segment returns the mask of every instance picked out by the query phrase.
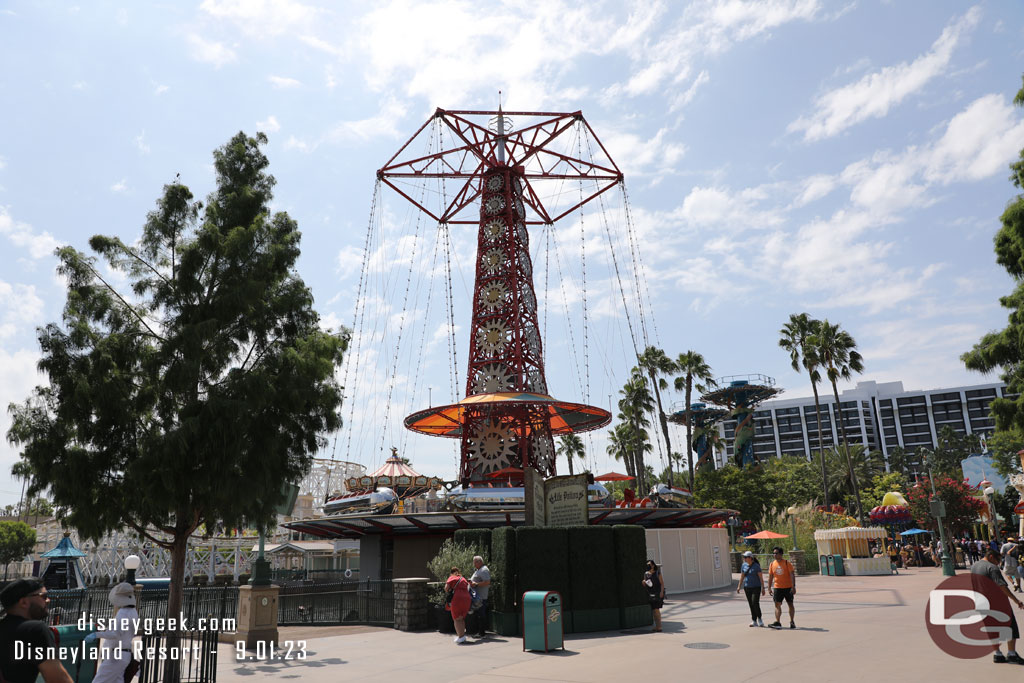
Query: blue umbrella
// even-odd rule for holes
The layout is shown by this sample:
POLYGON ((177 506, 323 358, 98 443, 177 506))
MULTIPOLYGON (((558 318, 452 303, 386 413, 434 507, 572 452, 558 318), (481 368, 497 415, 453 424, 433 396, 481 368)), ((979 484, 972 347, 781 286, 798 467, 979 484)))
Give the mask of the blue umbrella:
POLYGON ((915 528, 900 533, 901 536, 909 535, 913 535, 925 533, 931 533, 930 531, 915 528))

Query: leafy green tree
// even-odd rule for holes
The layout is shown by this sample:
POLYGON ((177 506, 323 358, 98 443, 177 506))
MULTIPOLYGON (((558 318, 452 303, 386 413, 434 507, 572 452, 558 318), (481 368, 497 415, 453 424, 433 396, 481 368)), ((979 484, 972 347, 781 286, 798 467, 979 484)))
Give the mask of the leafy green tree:
POLYGON ((616 459, 623 462, 627 471, 628 476, 635 477, 635 465, 632 458, 632 448, 630 443, 632 435, 628 425, 624 422, 619 422, 609 433, 608 444, 605 451, 616 459))
MULTIPOLYGON (((1001 378, 1007 385, 1009 397, 996 398, 990 405, 998 430, 1024 430, 1024 194, 1018 194, 1007 206, 1001 217, 1002 226, 995 237, 996 262, 1007 270, 1016 285, 1013 292, 1000 299, 1000 304, 1009 311, 1007 327, 1000 331, 988 333, 968 352, 960 356, 968 369, 988 373, 1001 369, 1001 378)), ((1024 149, 1021 149, 1018 161, 1011 164, 1010 182, 1019 190, 1024 189, 1024 149)), ((1014 104, 1024 107, 1024 86, 1015 95, 1014 104)))
POLYGON ((802 457, 792 456, 784 456, 771 459, 765 464, 763 482, 766 500, 765 504, 767 509, 787 510, 790 506, 807 504, 816 500, 821 491, 815 464, 802 457))
POLYGON ((1016 429, 1000 430, 993 433, 987 440, 987 446, 993 462, 993 467, 1001 476, 1005 478, 1012 474, 1021 473, 1021 462, 1019 453, 1024 447, 1024 436, 1016 429))
POLYGON ((959 435, 950 425, 943 425, 937 435, 937 446, 933 449, 918 449, 925 452, 917 454, 921 457, 926 457, 932 468, 932 474, 936 476, 943 475, 955 478, 963 478, 961 461, 974 453, 980 453, 980 444, 978 436, 974 434, 959 435))
POLYGON ((266 172, 268 161, 260 149, 267 139, 261 132, 255 139, 239 133, 214 153, 216 187, 202 207, 187 187, 176 181, 166 186, 136 242, 96 235, 88 243, 109 269, 128 281, 127 291, 118 290, 97 260, 68 246, 57 251, 68 291, 61 324, 51 323, 37 332, 43 354, 39 366, 50 381, 23 404, 10 406, 13 418, 7 438, 19 447, 32 474, 31 495, 46 490, 71 525, 91 539, 126 526, 150 541, 169 550, 171 555, 170 614, 180 611, 188 536, 201 527, 268 527, 283 497, 282 484, 301 479, 324 440, 321 434, 338 428, 341 391, 334 377, 346 344, 345 336, 321 331, 310 291, 295 271, 300 239, 296 222, 285 213, 270 213, 274 178, 266 172))
POLYGON ((870 479, 870 485, 862 489, 862 499, 866 508, 870 510, 882 504, 885 494, 895 491, 903 492, 907 490, 907 478, 902 472, 889 472, 875 475, 870 479))
POLYGON ((836 382, 840 379, 849 380, 854 372, 861 373, 863 369, 862 357, 856 349, 856 344, 852 336, 838 325, 824 319, 809 340, 814 356, 825 370, 832 387, 835 400, 836 416, 839 423, 849 472, 858 508, 858 519, 864 525, 864 514, 850 450, 836 382))
POLYGON ((716 470, 699 471, 695 477, 693 493, 696 507, 711 507, 737 510, 742 518, 756 522, 761 519, 766 510, 766 493, 764 489, 764 472, 762 468, 742 470, 734 464, 730 463, 716 470))
POLYGON ((570 476, 574 473, 573 466, 574 459, 578 458, 582 460, 585 458, 585 450, 583 442, 577 434, 570 433, 559 437, 559 444, 556 450, 557 455, 565 456, 567 463, 570 476))
POLYGON ((908 481, 914 479, 921 471, 920 462, 920 458, 916 453, 908 451, 899 446, 890 447, 887 458, 889 465, 890 471, 904 474, 908 481))
POLYGON ((654 412, 654 400, 648 388, 645 374, 638 368, 633 368, 630 378, 619 393, 623 397, 618 404, 620 411, 617 417, 626 426, 618 437, 627 447, 633 461, 634 473, 637 478, 638 493, 644 493, 648 490, 644 454, 653 450, 647 429, 651 426, 647 415, 654 412))
MULTIPOLYGON (((806 312, 799 314, 791 314, 789 320, 780 331, 779 346, 789 353, 793 370, 798 371, 802 367, 807 371, 812 387, 814 397, 819 450, 824 449, 820 403, 817 385, 822 379, 819 370, 820 364, 811 341, 820 328, 820 321, 810 318, 806 312)), ((821 477, 822 490, 824 498, 823 503, 827 508, 830 504, 828 492, 828 477, 826 471, 822 468, 821 477)), ((821 457, 820 463, 824 469, 826 465, 825 459, 821 457)))
POLYGON ((9 564, 14 561, 19 560, 32 553, 36 543, 36 531, 27 524, 19 521, 0 521, 0 560, 5 566, 4 580, 7 580, 9 564))
POLYGON ((691 422, 692 416, 691 408, 692 402, 692 394, 695 389, 698 393, 702 393, 710 389, 715 384, 710 367, 701 354, 689 349, 678 356, 674 364, 676 372, 681 373, 674 381, 675 390, 684 392, 684 418, 687 436, 687 459, 689 475, 688 481, 691 492, 694 486, 693 433, 691 422))
POLYGON ((676 370, 676 366, 664 351, 653 346, 649 346, 638 357, 638 366, 647 373, 654 391, 657 407, 659 421, 665 441, 669 462, 670 476, 670 486, 672 482, 671 472, 672 466, 671 455, 672 451, 667 419, 663 407, 660 391, 668 388, 668 383, 662 376, 671 374, 676 370))

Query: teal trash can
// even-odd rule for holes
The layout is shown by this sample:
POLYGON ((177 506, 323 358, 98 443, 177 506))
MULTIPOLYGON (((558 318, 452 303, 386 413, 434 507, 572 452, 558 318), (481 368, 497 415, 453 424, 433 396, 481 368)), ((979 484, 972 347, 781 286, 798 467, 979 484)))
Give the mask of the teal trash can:
POLYGON ((826 555, 819 555, 819 571, 822 576, 828 575, 828 559, 826 555))
POLYGON ((828 555, 824 557, 826 565, 826 574, 829 576, 835 576, 834 564, 832 555, 828 555))
MULTIPOLYGON (((60 660, 74 682, 78 683, 90 683, 95 675, 99 657, 98 646, 98 641, 87 643, 83 642, 89 631, 80 631, 75 624, 52 627, 57 647, 67 649, 58 651, 69 653, 75 651, 75 662, 71 659, 70 655, 60 660)), ((44 680, 41 675, 36 679, 40 682, 44 680)))
POLYGON ((845 576, 845 572, 842 555, 838 554, 833 555, 834 576, 845 576))
POLYGON ((546 652, 550 650, 560 648, 564 650, 563 627, 564 618, 560 593, 553 591, 530 591, 523 594, 522 603, 522 622, 523 650, 542 650, 546 652))

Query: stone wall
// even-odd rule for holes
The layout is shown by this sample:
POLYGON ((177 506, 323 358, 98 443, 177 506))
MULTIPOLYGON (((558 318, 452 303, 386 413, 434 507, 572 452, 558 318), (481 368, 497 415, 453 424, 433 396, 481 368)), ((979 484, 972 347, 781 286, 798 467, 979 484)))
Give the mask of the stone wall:
POLYGON ((789 558, 796 571, 797 575, 806 575, 807 573, 805 557, 804 551, 800 550, 789 550, 789 558))
POLYGON ((428 578, 399 578, 393 580, 395 629, 406 631, 424 630, 429 629, 428 578))

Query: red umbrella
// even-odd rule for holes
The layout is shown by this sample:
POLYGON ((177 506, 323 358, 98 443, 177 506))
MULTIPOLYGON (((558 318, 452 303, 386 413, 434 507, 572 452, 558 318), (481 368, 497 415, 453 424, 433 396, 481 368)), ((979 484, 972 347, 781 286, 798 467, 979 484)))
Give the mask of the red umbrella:
POLYGON ((491 478, 512 477, 523 477, 523 469, 512 467, 506 467, 485 475, 491 478))
POLYGON ((745 539, 750 540, 770 540, 775 539, 788 538, 788 535, 777 533, 769 530, 765 530, 757 533, 746 536, 745 539))
POLYGON ((595 481, 628 481, 636 478, 628 475, 615 472, 608 472, 610 473, 603 474, 594 478, 595 481))

